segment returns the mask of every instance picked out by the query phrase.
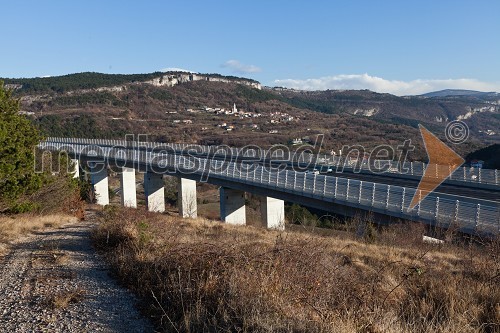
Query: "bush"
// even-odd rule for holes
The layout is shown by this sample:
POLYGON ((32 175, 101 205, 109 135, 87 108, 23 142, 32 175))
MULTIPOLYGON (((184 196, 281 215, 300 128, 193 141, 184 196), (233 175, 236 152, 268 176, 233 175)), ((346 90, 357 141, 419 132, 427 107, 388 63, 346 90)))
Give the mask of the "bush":
POLYGON ((286 218, 289 223, 310 226, 316 226, 318 221, 318 217, 314 214, 309 211, 306 207, 297 204, 293 204, 290 206, 285 206, 285 212, 286 218))
POLYGON ((82 200, 88 203, 95 203, 96 201, 95 195, 93 189, 91 182, 88 180, 79 180, 79 184, 78 184, 80 196, 81 200, 82 200))
POLYGON ((164 185, 165 198, 166 202, 172 206, 176 206, 177 205, 178 195, 177 196, 178 188, 178 181, 176 177, 172 177, 168 176, 164 178, 164 182, 165 186, 164 185))
POLYGON ((33 212, 40 209, 40 204, 38 203, 31 202, 27 201, 29 202, 16 203, 13 207, 10 208, 9 212, 15 214, 19 214, 24 213, 33 212))

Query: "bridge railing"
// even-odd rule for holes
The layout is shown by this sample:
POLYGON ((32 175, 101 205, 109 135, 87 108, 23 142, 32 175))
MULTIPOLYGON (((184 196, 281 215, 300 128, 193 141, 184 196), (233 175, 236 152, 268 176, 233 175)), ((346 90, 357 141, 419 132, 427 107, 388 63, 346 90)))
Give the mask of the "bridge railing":
MULTIPOLYGON (((299 151, 291 152, 280 150, 269 150, 245 148, 239 148, 224 146, 208 146, 192 144, 172 143, 144 142, 103 139, 60 138, 50 137, 46 141, 55 142, 82 144, 94 144, 104 146, 114 146, 134 148, 140 147, 159 150, 163 149, 167 149, 179 152, 186 151, 191 151, 203 155, 219 154, 221 156, 235 156, 264 159, 264 158, 280 160, 298 164, 321 167, 334 167, 341 170, 373 172, 373 169, 384 170, 382 173, 374 172, 381 175, 389 173, 400 175, 409 175, 417 177, 422 177, 429 164, 421 162, 405 162, 400 165, 397 161, 384 161, 380 160, 370 161, 370 164, 357 159, 352 159, 344 157, 319 154, 311 154, 304 151, 299 151)), ((495 169, 488 169, 465 167, 459 167, 450 175, 448 179, 456 181, 481 184, 500 185, 500 172, 495 169)))
MULTIPOLYGON (((367 210, 381 212, 388 215, 411 220, 415 220, 447 228, 452 227, 471 233, 495 235, 500 234, 500 210, 498 204, 494 202, 470 199, 458 196, 430 194, 423 199, 422 192, 417 193, 423 200, 411 211, 406 210, 417 189, 323 175, 285 170, 273 170, 257 164, 244 164, 190 156, 158 153, 136 149, 113 149, 102 142, 103 146, 93 151, 87 149, 88 143, 80 144, 57 142, 45 142, 40 144, 41 149, 56 150, 66 150, 70 155, 115 161, 134 163, 161 170, 165 173, 174 170, 178 172, 199 175, 201 179, 214 177, 289 193, 300 196, 309 197, 334 204, 342 204, 367 210)), ((94 145, 101 145, 100 140, 94 145)))

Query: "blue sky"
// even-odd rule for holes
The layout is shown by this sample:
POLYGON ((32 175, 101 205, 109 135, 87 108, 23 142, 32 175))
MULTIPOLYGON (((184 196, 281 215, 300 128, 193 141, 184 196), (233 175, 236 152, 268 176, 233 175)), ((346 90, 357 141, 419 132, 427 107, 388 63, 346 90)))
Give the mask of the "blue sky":
POLYGON ((389 92, 401 95, 447 88, 463 88, 500 91, 500 1, 450 1, 445 0, 387 1, 293 1, 270 0, 238 1, 61 1, 57 0, 19 1, 0 1, 3 45, 0 55, 0 77, 27 77, 65 74, 86 71, 110 73, 136 73, 151 72, 168 68, 179 68, 206 73, 217 73, 251 77, 267 85, 279 85, 303 89, 352 88, 389 92))

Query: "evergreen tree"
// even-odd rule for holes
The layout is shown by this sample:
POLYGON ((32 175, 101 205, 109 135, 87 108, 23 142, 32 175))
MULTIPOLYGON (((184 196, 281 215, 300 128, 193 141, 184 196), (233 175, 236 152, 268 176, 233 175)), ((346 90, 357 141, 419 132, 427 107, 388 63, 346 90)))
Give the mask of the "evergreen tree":
POLYGON ((34 148, 40 140, 39 132, 25 116, 19 114, 20 105, 19 100, 12 97, 12 91, 5 89, 4 83, 0 80, 0 202, 11 202, 23 194, 32 192, 40 187, 42 182, 40 176, 34 172, 34 148))

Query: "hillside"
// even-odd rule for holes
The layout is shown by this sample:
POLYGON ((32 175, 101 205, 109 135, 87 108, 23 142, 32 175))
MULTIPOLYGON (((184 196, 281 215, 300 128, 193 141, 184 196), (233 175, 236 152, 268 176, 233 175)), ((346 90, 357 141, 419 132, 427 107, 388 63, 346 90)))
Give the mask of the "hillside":
POLYGON ((324 134, 324 151, 338 150, 344 145, 360 144, 370 148, 380 144, 399 145, 407 138, 417 145, 417 150, 412 157, 416 159, 425 158, 418 131, 418 123, 423 124, 444 139, 444 128, 447 121, 457 119, 464 120, 470 126, 471 138, 468 143, 454 147, 464 155, 485 145, 499 142, 500 115, 498 102, 467 96, 437 97, 399 97, 388 94, 379 94, 367 90, 351 91, 300 91, 278 88, 260 88, 260 84, 253 80, 235 77, 227 77, 216 74, 199 74, 180 72, 118 75, 111 74, 84 73, 55 77, 27 79, 3 79, 21 100, 23 111, 34 116, 34 120, 46 135, 121 138, 126 134, 150 134, 154 140, 180 142, 223 143, 240 146, 251 143, 266 146, 273 144, 288 144, 292 139, 303 138, 304 142, 314 140, 317 134, 324 134), (237 114, 230 113, 235 103, 238 110, 237 114))
POLYGON ((239 146, 250 144, 257 144, 266 147, 272 144, 288 144, 292 138, 304 138, 304 141, 313 140, 317 134, 325 134, 325 148, 339 150, 345 144, 362 144, 370 147, 382 143, 398 145, 403 137, 410 137, 418 141, 418 132, 415 128, 394 124, 386 124, 360 116, 322 114, 309 110, 292 106, 270 92, 257 90, 237 84, 199 81, 187 83, 173 87, 131 86, 125 91, 111 93, 105 92, 58 96, 44 101, 36 100, 30 102, 23 100, 25 110, 35 112, 37 116, 35 120, 46 133, 63 136, 108 137, 123 138, 126 133, 148 133, 154 140, 171 142, 220 143, 239 146), (231 110, 234 104, 243 114, 226 114, 217 109, 231 110))
POLYGON ((186 82, 196 80, 229 81, 233 81, 245 84, 256 84, 257 81, 245 78, 229 77, 224 77, 218 74, 201 74, 181 72, 156 72, 144 74, 107 74, 91 72, 78 73, 52 77, 30 78, 22 78, 16 79, 6 78, 0 79, 3 80, 7 87, 14 89, 17 94, 47 94, 71 92, 77 90, 82 90, 95 89, 99 91, 114 91, 122 89, 122 85, 136 83, 147 83, 158 86, 167 85, 172 86, 179 82, 186 82), (172 78, 176 79, 175 83, 172 82, 172 78))
POLYGON ((500 144, 495 144, 490 146, 480 149, 471 153, 466 156, 466 160, 469 161, 474 159, 481 160, 485 161, 484 167, 494 169, 500 169, 500 144))
POLYGON ((471 135, 484 142, 500 142, 500 97, 488 94, 482 95, 478 94, 454 96, 448 96, 428 98, 419 96, 411 96, 399 97, 388 94, 380 94, 366 90, 328 91, 299 91, 274 88, 275 92, 286 99, 290 104, 321 112, 336 114, 343 113, 354 115, 359 115, 374 119, 416 127, 421 123, 431 128, 444 129, 447 122, 454 120, 461 120, 466 122, 470 129, 471 135))
POLYGON ((457 89, 447 89, 443 90, 427 93, 419 96, 432 98, 433 97, 439 97, 462 96, 472 96, 481 98, 488 97, 497 97, 498 99, 499 94, 495 92, 483 92, 471 90, 457 89))

